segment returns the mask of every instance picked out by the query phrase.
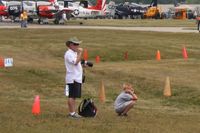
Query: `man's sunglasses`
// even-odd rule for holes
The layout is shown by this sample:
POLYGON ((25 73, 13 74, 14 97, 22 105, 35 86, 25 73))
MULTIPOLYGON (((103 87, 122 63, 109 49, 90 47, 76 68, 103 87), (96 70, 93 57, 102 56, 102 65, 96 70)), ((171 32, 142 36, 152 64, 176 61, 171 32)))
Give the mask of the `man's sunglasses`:
POLYGON ((76 43, 74 43, 72 44, 78 46, 80 44, 76 43))

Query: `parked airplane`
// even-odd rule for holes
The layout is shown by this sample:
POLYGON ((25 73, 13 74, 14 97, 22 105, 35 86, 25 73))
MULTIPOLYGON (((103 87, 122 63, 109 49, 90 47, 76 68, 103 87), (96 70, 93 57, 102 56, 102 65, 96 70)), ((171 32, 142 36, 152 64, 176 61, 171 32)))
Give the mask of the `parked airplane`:
POLYGON ((62 15, 65 14, 70 14, 74 11, 73 10, 68 8, 59 6, 57 2, 57 0, 49 0, 49 2, 39 1, 20 1, 22 2, 16 1, 11 1, 6 3, 8 3, 6 7, 1 1, 0 12, 0 16, 5 16, 11 18, 12 21, 16 21, 19 20, 20 15, 23 10, 26 10, 28 14, 28 21, 31 22, 35 19, 38 18, 38 22, 41 23, 48 23, 49 18, 50 19, 54 19, 54 23, 58 24, 61 19, 63 18, 62 15))
POLYGON ((0 20, 4 19, 3 18, 3 17, 7 17, 8 15, 6 4, 7 3, 5 3, 0 0, 0 20))
POLYGON ((92 6, 88 3, 89 2, 84 0, 82 1, 78 4, 79 5, 75 4, 73 5, 74 9, 74 12, 72 13, 72 17, 79 18, 94 18, 103 17, 105 16, 106 4, 106 0, 97 0, 97 1, 96 5, 92 6))
POLYGON ((36 2, 37 12, 38 18, 39 16, 38 23, 43 24, 44 24, 48 23, 49 19, 54 19, 54 23, 57 24, 64 23, 64 20, 66 20, 66 16, 70 16, 71 14, 74 10, 67 7, 68 5, 69 0, 64 0, 64 4, 62 5, 61 5, 56 1, 58 0, 49 0, 50 3, 47 5, 38 5, 38 2, 36 2))
POLYGON ((130 4, 126 2, 127 3, 122 4, 122 3, 117 6, 116 5, 115 14, 115 18, 123 19, 128 18, 139 18, 137 17, 143 18, 143 14, 146 12, 147 8, 142 6, 143 5, 141 5, 134 3, 130 3, 130 4))
POLYGON ((160 7, 158 7, 158 2, 157 1, 159 0, 152 0, 151 4, 149 5, 151 6, 148 6, 147 10, 144 14, 144 18, 155 18, 156 19, 165 18, 165 14, 163 14, 160 7))
MULTIPOLYGON (((98 0, 96 5, 94 6, 90 6, 87 1, 83 1, 77 4, 77 2, 73 2, 72 0, 64 0, 62 4, 56 0, 49 0, 49 2, 33 1, 20 1, 22 2, 15 1, 9 2, 9 3, 7 7, 7 12, 6 12, 10 18, 14 21, 17 19, 15 18, 19 18, 20 14, 23 10, 26 10, 28 13, 28 21, 31 22, 32 22, 34 18, 38 18, 38 23, 43 24, 48 23, 49 19, 53 19, 56 24, 63 22, 64 18, 65 20, 68 18, 72 16, 75 17, 82 17, 86 18, 91 17, 95 17, 99 16, 104 15, 105 5, 105 1, 107 0, 98 0)), ((4 11, 5 8, 2 8, 2 11, 4 11)))
POLYGON ((13 21, 14 21, 18 20, 16 19, 19 18, 21 12, 21 8, 20 4, 21 2, 10 1, 10 2, 5 1, 1 1, 6 4, 4 4, 6 7, 6 11, 5 9, 6 14, 5 12, 7 18, 9 18, 13 21))
POLYGON ((22 1, 21 6, 22 6, 22 10, 23 10, 27 11, 28 17, 28 22, 33 22, 33 20, 38 18, 36 10, 36 2, 34 1, 22 1))
POLYGON ((32 17, 34 10, 35 6, 34 8, 35 5, 33 1, 20 1, 22 2, 16 1, 8 1, 10 2, 5 1, 1 1, 1 3, 3 3, 1 7, 0 8, 0 16, 3 16, 9 18, 13 21, 18 21, 16 20, 20 21, 19 20, 20 15, 23 10, 26 10, 28 13, 29 18, 33 18, 32 17))

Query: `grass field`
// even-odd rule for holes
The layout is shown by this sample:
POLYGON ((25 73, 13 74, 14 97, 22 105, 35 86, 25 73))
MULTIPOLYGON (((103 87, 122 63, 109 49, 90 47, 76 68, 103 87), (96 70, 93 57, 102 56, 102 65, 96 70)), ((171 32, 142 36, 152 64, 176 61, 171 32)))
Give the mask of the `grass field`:
MULTIPOLYGON (((0 56, 5 58, 10 57, 14 57, 14 67, 10 68, 0 68, 0 132, 9 133, 38 133, 42 132, 53 133, 67 133, 71 132, 76 133, 87 133, 85 132, 98 133, 106 132, 113 133, 119 133, 123 132, 132 133, 200 133, 200 75, 200 55, 199 34, 179 33, 138 32, 134 31, 90 30, 42 29, 0 29, 0 56), (76 36, 83 40, 82 47, 87 48, 89 55, 89 60, 94 62, 94 67, 86 69, 86 82, 83 86, 83 95, 82 99, 90 97, 93 98, 98 108, 98 115, 94 118, 85 118, 77 120, 66 117, 68 110, 66 104, 66 98, 64 95, 64 84, 65 70, 63 56, 66 49, 64 42, 71 36, 76 36), (120 87, 125 82, 129 82, 133 84, 139 99, 133 110, 129 111, 129 118, 119 117, 115 114, 113 107, 113 102, 120 91, 120 87), (36 117, 32 115, 31 110, 35 95, 40 95, 41 107, 41 115, 36 117), (170 77, 172 93, 172 97, 164 97, 163 92, 166 76, 170 77), (98 97, 98 93, 102 79, 104 81, 106 96, 106 102, 103 104, 99 103, 98 97), (189 58, 185 61, 182 56, 182 49, 184 45, 187 50, 189 58), (158 49, 161 53, 161 61, 156 61, 155 56, 158 49), (100 63, 95 63, 95 57, 98 55, 102 58, 100 63), (124 53, 128 51, 128 60, 124 60, 124 53)), ((77 104, 82 100, 78 99, 77 104)))
POLYGON ((122 26, 135 27, 141 27, 139 26, 146 27, 188 27, 197 29, 196 28, 196 20, 184 20, 166 19, 127 19, 123 20, 117 19, 90 19, 86 20, 82 19, 77 19, 79 20, 70 20, 66 22, 66 25, 79 25, 81 21, 83 25, 90 26, 117 26, 124 27, 122 26))
MULTIPOLYGON (((81 22, 83 26, 107 26, 124 27, 185 27, 189 28, 194 29, 196 30, 197 24, 196 20, 191 19, 191 20, 186 19, 188 20, 169 19, 86 19, 88 20, 82 19, 72 19, 65 22, 65 25, 80 25, 81 22)), ((55 25, 53 23, 53 20, 49 20, 49 24, 55 25)), ((33 23, 37 24, 37 21, 33 23)))

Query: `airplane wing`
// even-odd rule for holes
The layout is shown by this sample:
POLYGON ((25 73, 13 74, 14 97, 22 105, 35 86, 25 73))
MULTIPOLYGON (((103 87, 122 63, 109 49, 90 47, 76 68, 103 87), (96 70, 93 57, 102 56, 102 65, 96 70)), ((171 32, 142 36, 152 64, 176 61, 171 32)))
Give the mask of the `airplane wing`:
POLYGON ((75 10, 67 8, 63 8, 61 11, 65 13, 70 13, 70 14, 75 10))
POLYGON ((71 17, 71 13, 75 12, 74 11, 74 10, 68 8, 64 8, 58 11, 54 14, 54 17, 57 18, 69 19, 71 17))
POLYGON ((91 10, 91 15, 95 15, 93 16, 97 15, 100 15, 100 11, 98 10, 93 10, 92 12, 91 10))

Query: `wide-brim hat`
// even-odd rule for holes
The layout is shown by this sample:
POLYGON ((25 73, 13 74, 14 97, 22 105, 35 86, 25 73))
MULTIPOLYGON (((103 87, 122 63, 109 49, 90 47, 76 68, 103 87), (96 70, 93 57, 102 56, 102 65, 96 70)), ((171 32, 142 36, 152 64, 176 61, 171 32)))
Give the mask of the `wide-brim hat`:
POLYGON ((72 37, 68 39, 66 43, 68 46, 70 43, 79 44, 83 42, 77 39, 79 38, 75 37, 72 37))

